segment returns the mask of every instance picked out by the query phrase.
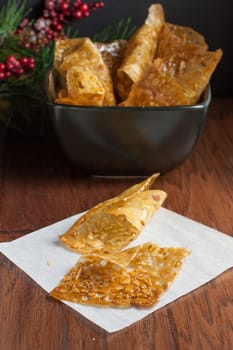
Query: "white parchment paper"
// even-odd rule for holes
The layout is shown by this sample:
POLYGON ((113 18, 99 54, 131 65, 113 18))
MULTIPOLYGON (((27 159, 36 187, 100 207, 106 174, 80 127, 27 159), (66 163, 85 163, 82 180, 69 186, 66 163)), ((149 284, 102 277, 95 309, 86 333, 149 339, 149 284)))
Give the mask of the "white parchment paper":
MULTIPOLYGON (((129 246, 133 246, 145 242, 153 242, 161 246, 172 246, 176 247, 183 246, 188 248, 193 252, 185 260, 181 271, 166 293, 161 298, 158 304, 152 308, 138 309, 133 307, 128 309, 100 308, 67 302, 63 302, 108 332, 114 332, 127 327, 167 304, 186 294, 209 281, 227 269, 233 266, 233 238, 227 235, 184 217, 166 209, 161 208, 152 218, 138 238, 129 246)), ((79 256, 60 245, 58 236, 67 230, 81 214, 78 214, 59 222, 31 233, 8 243, 0 243, 0 251, 19 267, 42 287, 45 291, 50 292, 77 261, 79 256)))

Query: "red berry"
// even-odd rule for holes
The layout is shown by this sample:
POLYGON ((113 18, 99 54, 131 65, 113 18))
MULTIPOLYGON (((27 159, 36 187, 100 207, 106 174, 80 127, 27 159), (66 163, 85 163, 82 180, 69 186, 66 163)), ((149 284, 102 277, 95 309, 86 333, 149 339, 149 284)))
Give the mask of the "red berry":
POLYGON ((0 72, 3 72, 5 68, 5 64, 4 63, 0 63, 0 72))
POLYGON ((4 72, 0 72, 0 80, 6 79, 5 78, 5 73, 4 72))
POLYGON ((80 0, 76 0, 73 4, 73 7, 78 8, 81 2, 80 0))
POLYGON ((19 29, 16 30, 15 33, 16 34, 18 35, 22 33, 23 30, 19 28, 19 29))
POLYGON ((62 25, 61 24, 57 24, 55 27, 57 31, 61 31, 62 29, 62 25))
POLYGON ((79 10, 83 12, 87 11, 89 8, 89 6, 85 3, 81 3, 79 7, 79 10))
POLYGON ((58 16, 58 20, 61 22, 65 21, 64 20, 64 15, 63 14, 59 14, 58 16))
POLYGON ((22 28, 26 27, 29 22, 29 19, 28 18, 24 18, 21 22, 19 26, 21 28, 22 28))
POLYGON ((28 58, 27 57, 23 57, 20 59, 20 63, 23 65, 27 65, 28 61, 28 58))
POLYGON ((58 33, 57 32, 53 32, 51 35, 53 40, 57 38, 56 37, 58 36, 58 33))
POLYGON ((72 15, 73 17, 73 18, 77 19, 81 19, 83 16, 82 12, 80 11, 74 11, 72 15))
POLYGON ((46 1, 45 8, 49 10, 53 9, 55 6, 54 1, 46 1))
POLYGON ((17 68, 14 72, 14 73, 16 76, 20 76, 24 73, 24 69, 21 67, 19 68, 17 68))
POLYGON ((52 22, 52 26, 54 26, 55 27, 58 23, 56 18, 54 18, 52 22))
POLYGON ((31 46, 32 45, 28 42, 24 43, 24 45, 25 48, 30 48, 31 46))
POLYGON ((10 71, 6 71, 5 73, 5 77, 8 78, 12 76, 12 72, 10 71))
POLYGON ((60 6, 60 10, 63 12, 68 10, 69 6, 69 3, 65 1, 63 2, 61 2, 60 6))
POLYGON ((50 17, 53 17, 51 18, 56 17, 57 17, 57 12, 53 10, 50 12, 50 17))
POLYGON ((20 63, 17 59, 14 64, 14 68, 16 68, 20 67, 21 64, 20 63))
POLYGON ((28 64, 35 63, 35 59, 33 57, 29 57, 28 60, 28 64))
POLYGON ((6 65, 6 69, 12 71, 14 67, 14 66, 11 62, 7 62, 6 65))
POLYGON ((31 62, 32 63, 28 63, 27 68, 27 69, 32 70, 35 68, 35 63, 31 62))
POLYGON ((90 14, 88 10, 87 11, 83 11, 83 16, 88 17, 90 14))
POLYGON ((95 9, 104 7, 104 2, 100 1, 97 1, 92 4, 92 8, 95 9))
POLYGON ((7 57, 7 63, 9 63, 14 64, 16 60, 16 58, 12 55, 11 55, 7 57))
POLYGON ((49 27, 45 28, 45 30, 46 34, 50 34, 52 31, 50 27, 49 27))
POLYGON ((64 16, 64 20, 65 19, 70 16, 70 11, 65 11, 63 12, 64 16))
POLYGON ((99 5, 99 1, 98 3, 97 1, 92 4, 92 9, 95 10, 100 7, 99 5))

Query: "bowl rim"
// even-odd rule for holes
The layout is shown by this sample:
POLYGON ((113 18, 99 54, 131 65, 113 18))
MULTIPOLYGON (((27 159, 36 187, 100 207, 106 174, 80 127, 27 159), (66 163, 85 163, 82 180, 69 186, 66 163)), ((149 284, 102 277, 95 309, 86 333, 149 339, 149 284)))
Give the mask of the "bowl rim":
POLYGON ((44 91, 44 98, 47 104, 57 109, 58 108, 74 110, 79 111, 141 111, 139 112, 146 111, 169 111, 178 110, 197 109, 201 109, 206 108, 209 106, 211 99, 211 88, 210 83, 208 83, 202 94, 201 101, 196 104, 189 105, 169 106, 126 106, 128 107, 120 106, 103 106, 99 107, 95 106, 79 106, 67 104, 60 104, 53 101, 49 98, 48 93, 48 78, 53 68, 50 68, 46 73, 44 81, 44 85, 43 89, 44 91))

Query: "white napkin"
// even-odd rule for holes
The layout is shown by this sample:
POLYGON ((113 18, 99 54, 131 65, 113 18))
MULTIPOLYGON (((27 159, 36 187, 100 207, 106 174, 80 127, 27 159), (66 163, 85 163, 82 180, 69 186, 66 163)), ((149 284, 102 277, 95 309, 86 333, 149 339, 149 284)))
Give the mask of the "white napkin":
MULTIPOLYGON (((143 231, 135 241, 130 244, 132 246, 145 242, 154 242, 161 246, 171 246, 175 247, 184 246, 192 251, 191 255, 185 258, 184 264, 178 276, 166 292, 161 298, 158 304, 150 308, 138 309, 134 307, 125 309, 107 308, 99 308, 67 302, 63 302, 99 326, 109 332, 115 332, 127 327, 158 309, 206 283, 227 269, 233 266, 233 239, 229 236, 163 208, 161 208, 152 218, 143 231)), ((80 256, 66 249, 59 243, 58 236, 67 230, 81 214, 78 214, 52 225, 36 231, 8 243, 0 243, 0 251, 32 278, 46 291, 50 292, 77 261, 80 256)))

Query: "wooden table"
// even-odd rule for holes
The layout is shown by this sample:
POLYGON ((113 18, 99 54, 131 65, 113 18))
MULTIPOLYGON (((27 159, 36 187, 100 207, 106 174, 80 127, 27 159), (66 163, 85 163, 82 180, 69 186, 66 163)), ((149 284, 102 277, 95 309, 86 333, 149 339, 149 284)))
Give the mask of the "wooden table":
MULTIPOLYGON (((108 334, 63 304, 52 299, 32 280, 4 256, 0 254, 0 350, 80 350, 84 349, 119 350, 171 350, 233 350, 233 269, 229 270, 202 287, 159 310, 136 324, 118 333, 108 334)), ((43 140, 16 136, 1 129, 0 138, 0 241, 9 241, 91 207, 97 203, 115 195, 137 181, 128 179, 120 180, 95 179, 82 176, 65 158, 54 140, 43 140)), ((233 187, 233 99, 219 99, 212 100, 207 122, 201 139, 190 158, 182 165, 157 180, 156 187, 168 191, 168 198, 164 206, 190 218, 233 236, 233 203, 232 199, 233 187)))

